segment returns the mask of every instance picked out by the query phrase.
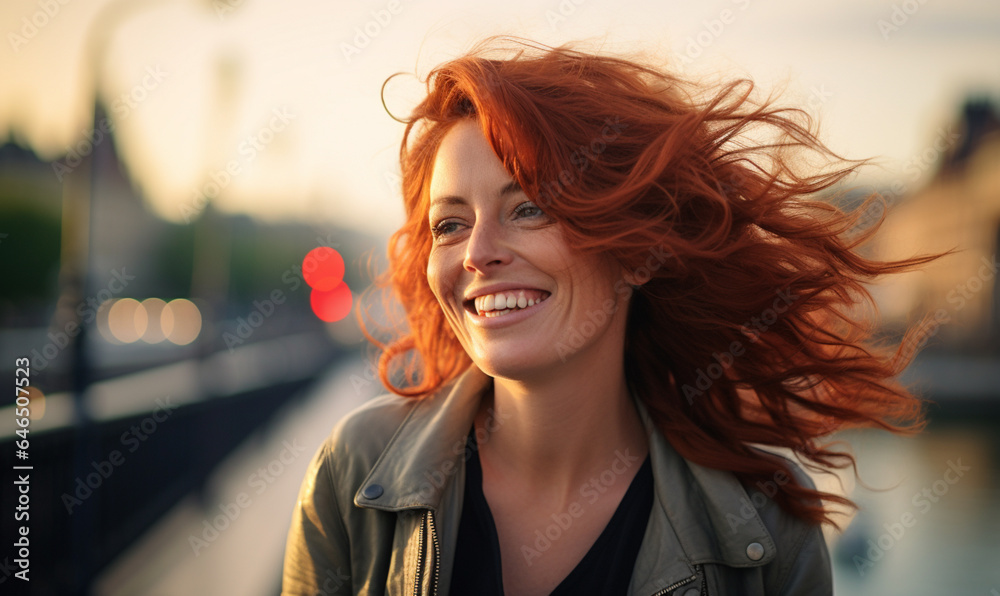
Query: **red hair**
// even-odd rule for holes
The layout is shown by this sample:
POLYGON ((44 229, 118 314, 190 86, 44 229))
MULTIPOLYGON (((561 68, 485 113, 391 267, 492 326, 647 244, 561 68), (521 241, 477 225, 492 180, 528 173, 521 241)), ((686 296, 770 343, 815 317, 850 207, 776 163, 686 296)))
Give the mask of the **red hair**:
POLYGON ((470 53, 434 68, 427 78, 427 94, 407 121, 400 152, 406 221, 388 242, 389 267, 375 282, 403 305, 407 327, 386 343, 374 339, 360 319, 365 335, 380 349, 379 378, 393 393, 418 398, 437 391, 471 364, 428 285, 426 270, 432 242, 428 220, 428 188, 436 151, 450 127, 464 118, 476 120, 505 168, 539 207, 562 224, 567 244, 578 252, 608 254, 645 282, 629 293, 624 370, 630 389, 644 402, 657 426, 678 453, 694 463, 734 472, 743 482, 778 484, 777 503, 793 514, 813 522, 834 522, 818 498, 853 506, 845 497, 809 489, 796 481, 787 463, 750 446, 756 444, 790 449, 807 464, 827 468, 853 466, 854 456, 817 443, 819 438, 851 426, 876 426, 896 432, 917 432, 924 424, 922 402, 895 379, 914 355, 920 324, 908 329, 897 346, 875 339, 875 322, 860 307, 876 307, 864 284, 883 274, 914 269, 941 255, 925 255, 886 263, 865 258, 857 248, 873 235, 885 217, 859 233, 853 230, 881 197, 873 194, 851 213, 811 196, 830 189, 866 162, 841 159, 819 141, 805 112, 754 100, 750 79, 702 87, 637 61, 524 43, 508 53, 491 38, 470 53), (807 170, 806 160, 818 157, 831 168, 807 170), (390 378, 401 370, 405 376, 397 387, 390 378))

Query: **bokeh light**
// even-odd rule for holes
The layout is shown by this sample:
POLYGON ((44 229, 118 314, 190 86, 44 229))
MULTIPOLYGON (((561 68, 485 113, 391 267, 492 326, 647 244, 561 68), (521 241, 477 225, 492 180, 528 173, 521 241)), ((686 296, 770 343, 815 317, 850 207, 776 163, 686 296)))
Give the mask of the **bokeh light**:
POLYGON ((109 329, 114 338, 123 343, 132 343, 138 340, 145 332, 148 325, 148 316, 141 303, 131 298, 116 300, 111 307, 108 316, 109 329))
POLYGON ((304 281, 312 288, 319 291, 330 291, 343 281, 345 270, 345 263, 338 251, 329 247, 319 247, 310 251, 303 260, 302 268, 304 281))
POLYGON ((194 303, 186 299, 175 299, 165 305, 161 314, 161 323, 164 335, 168 340, 177 345, 187 345, 194 341, 200 333, 202 322, 200 311, 194 303))
POLYGON ((113 299, 102 302, 97 311, 95 324, 101 336, 110 343, 117 344, 121 343, 115 338, 110 329, 109 319, 110 309, 116 301, 113 299))
POLYGON ((346 283, 341 283, 331 290, 327 291, 312 290, 310 301, 313 312, 322 320, 326 322, 335 322, 344 318, 350 311, 353 300, 351 292, 346 283))
POLYGON ((166 335, 163 329, 162 320, 162 314, 166 304, 164 300, 157 298, 149 298, 142 301, 141 305, 146 312, 148 319, 148 323, 146 329, 141 338, 144 342, 152 344, 160 343, 166 339, 166 335))
POLYGON ((141 340, 152 345, 167 340, 176 345, 187 345, 194 341, 200 333, 202 325, 202 319, 200 311, 194 303, 186 299, 177 299, 167 302, 159 298, 148 298, 140 302, 131 298, 108 300, 101 304, 96 313, 96 327, 103 338, 113 344, 126 344, 141 340))

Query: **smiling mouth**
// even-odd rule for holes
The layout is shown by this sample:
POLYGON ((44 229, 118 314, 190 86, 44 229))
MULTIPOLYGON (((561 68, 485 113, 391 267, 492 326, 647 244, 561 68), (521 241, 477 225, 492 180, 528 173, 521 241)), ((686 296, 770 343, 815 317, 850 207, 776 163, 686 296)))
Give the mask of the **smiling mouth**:
POLYGON ((515 311, 531 307, 546 300, 551 294, 545 291, 530 289, 519 289, 480 296, 463 302, 464 308, 470 313, 485 317, 500 317, 515 311))

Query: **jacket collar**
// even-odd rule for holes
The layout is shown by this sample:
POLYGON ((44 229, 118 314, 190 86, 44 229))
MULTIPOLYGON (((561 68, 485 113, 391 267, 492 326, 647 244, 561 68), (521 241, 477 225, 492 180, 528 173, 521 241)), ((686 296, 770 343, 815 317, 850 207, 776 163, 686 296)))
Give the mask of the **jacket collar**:
POLYGON ((391 511, 419 508, 438 509, 446 486, 456 474, 464 481, 463 459, 468 433, 471 429, 484 391, 492 385, 492 379, 473 364, 451 383, 432 395, 416 400, 413 407, 385 448, 355 496, 355 503, 359 506, 391 511), (364 497, 365 487, 380 485, 384 492, 374 498, 364 497))
MULTIPOLYGON (((765 565, 775 557, 776 547, 744 488, 731 473, 700 466, 681 457, 655 426, 645 406, 634 394, 633 399, 648 434, 656 497, 635 569, 632 584, 634 593, 653 593, 671 583, 694 576, 693 564, 720 563, 736 567, 765 565), (764 556, 755 561, 748 557, 747 548, 752 542, 763 546, 764 556)), ((414 509, 438 509, 445 491, 453 480, 464 483, 464 461, 466 440, 485 390, 492 387, 493 379, 474 364, 438 392, 417 401, 381 454, 355 496, 356 506, 391 511, 414 509), (384 489, 377 498, 365 497, 366 487, 378 484, 384 489)), ((461 494, 462 488, 450 486, 452 495, 461 494)), ((457 534, 457 527, 440 530, 457 534)))

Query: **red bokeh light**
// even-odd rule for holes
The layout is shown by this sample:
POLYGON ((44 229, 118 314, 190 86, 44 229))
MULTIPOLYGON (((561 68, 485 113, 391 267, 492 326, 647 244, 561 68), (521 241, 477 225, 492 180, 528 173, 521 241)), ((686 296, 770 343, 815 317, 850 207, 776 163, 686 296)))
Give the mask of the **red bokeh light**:
POLYGON ((335 322, 341 320, 350 312, 352 304, 352 294, 347 284, 342 282, 331 290, 325 291, 315 289, 311 292, 310 301, 312 309, 318 318, 326 322, 335 322))
POLYGON ((343 281, 345 270, 345 264, 343 258, 335 249, 327 247, 319 247, 310 251, 303 260, 302 269, 304 281, 313 289, 322 292, 331 291, 343 281))

